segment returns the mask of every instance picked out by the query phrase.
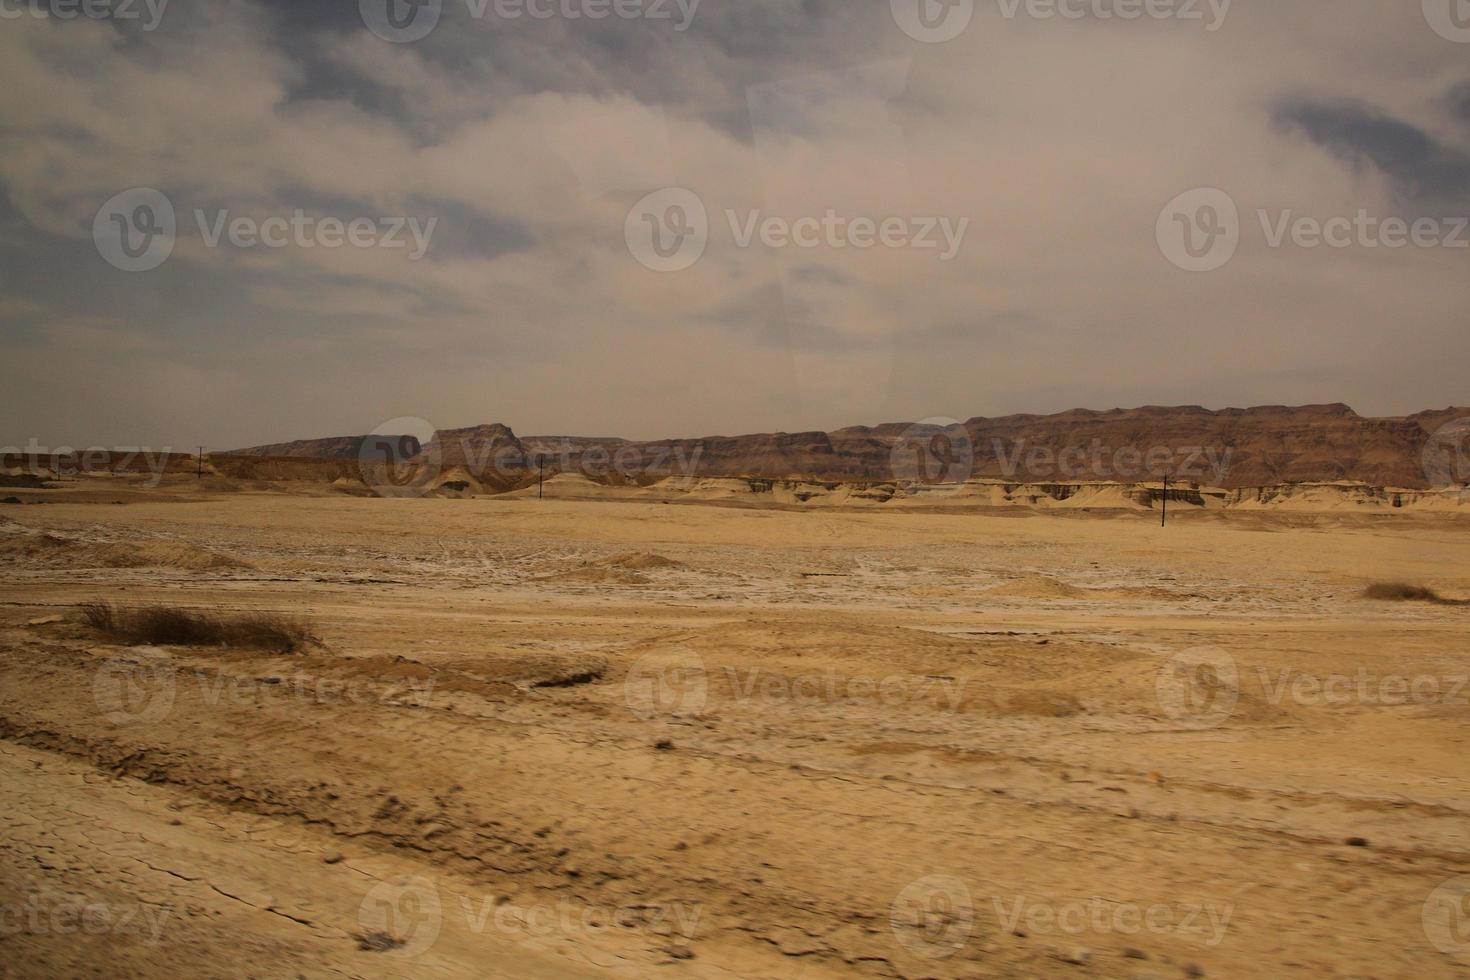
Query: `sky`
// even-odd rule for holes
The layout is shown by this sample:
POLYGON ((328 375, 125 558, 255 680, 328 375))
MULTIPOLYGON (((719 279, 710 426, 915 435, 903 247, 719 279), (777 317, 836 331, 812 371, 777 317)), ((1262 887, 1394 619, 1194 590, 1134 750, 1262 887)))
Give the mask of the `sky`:
POLYGON ((502 421, 521 433, 663 438, 1159 404, 1230 406, 1342 402, 1375 417, 1470 403, 1470 1, 1340 0, 1331 4, 1163 0, 406 0, 86 0, 0 0, 0 343, 4 353, 0 445, 226 447, 368 432, 406 416, 447 428, 502 421))

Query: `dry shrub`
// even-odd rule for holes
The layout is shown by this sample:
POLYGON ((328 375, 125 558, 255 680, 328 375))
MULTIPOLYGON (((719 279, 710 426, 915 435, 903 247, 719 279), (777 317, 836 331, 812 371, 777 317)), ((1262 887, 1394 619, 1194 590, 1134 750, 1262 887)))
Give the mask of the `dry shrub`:
POLYGON ((83 619, 86 625, 98 632, 108 636, 112 634, 117 630, 116 612, 110 604, 97 602, 83 604, 81 608, 83 619))
POLYGON ((1430 588, 1399 582, 1381 582, 1368 585, 1363 594, 1365 598, 1382 601, 1423 602, 1446 605, 1461 605, 1465 603, 1460 600, 1445 599, 1430 588))
POLYGON ((89 603, 82 607, 83 619, 86 624, 108 638, 131 644, 186 646, 217 646, 256 649, 279 653, 294 653, 316 640, 307 624, 291 617, 268 613, 215 614, 164 606, 153 606, 132 610, 119 610, 106 603, 89 603))

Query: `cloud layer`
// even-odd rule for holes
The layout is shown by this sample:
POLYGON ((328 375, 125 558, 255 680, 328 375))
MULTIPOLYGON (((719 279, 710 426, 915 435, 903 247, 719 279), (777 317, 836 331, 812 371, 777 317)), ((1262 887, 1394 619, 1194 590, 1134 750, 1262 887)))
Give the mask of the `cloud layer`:
POLYGON ((447 427, 497 419, 522 431, 661 437, 1155 403, 1224 405, 1345 401, 1372 415, 1466 402, 1470 247, 1272 247, 1259 216, 1452 218, 1470 213, 1470 46, 1436 34, 1416 4, 1230 5, 1215 31, 1199 20, 1101 17, 1129 6, 1101 0, 1062 6, 1083 17, 1035 16, 1002 0, 978 0, 968 29, 944 45, 918 42, 901 30, 889 5, 816 0, 703 0, 685 31, 662 19, 474 15, 470 0, 446 0, 439 26, 422 41, 395 45, 372 34, 351 6, 227 0, 167 7, 155 31, 135 21, 18 17, 0 21, 0 313, 10 380, 0 393, 9 442, 231 446, 372 429, 382 420, 415 415, 447 427), (438 220, 425 257, 378 247, 211 247, 195 216, 259 223, 298 212, 311 217, 438 220), (825 218, 969 221, 953 260, 919 248, 740 245, 735 228, 773 216, 788 224, 825 218), (179 216, 173 255, 151 272, 120 272, 99 255, 92 226, 102 203, 132 186, 163 190, 179 216), (1176 269, 1155 237, 1161 209, 1183 191, 1222 188, 1240 209, 1239 246, 1231 262, 1207 274, 1176 269), (661 274, 638 264, 625 239, 630 207, 670 185, 692 190, 709 213, 708 246, 692 268, 661 274))

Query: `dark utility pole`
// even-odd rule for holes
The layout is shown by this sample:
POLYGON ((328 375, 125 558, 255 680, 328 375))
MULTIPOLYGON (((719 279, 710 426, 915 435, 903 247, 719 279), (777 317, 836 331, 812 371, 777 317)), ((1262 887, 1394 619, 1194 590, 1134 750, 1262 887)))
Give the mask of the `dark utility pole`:
POLYGON ((197 465, 196 473, 197 479, 202 480, 202 464, 205 447, 200 445, 198 448, 197 465))
POLYGON ((1162 505, 1161 527, 1167 527, 1167 507, 1169 496, 1169 476, 1167 471, 1164 476, 1164 485, 1162 505))
POLYGON ((538 499, 544 499, 544 455, 538 453, 538 499))

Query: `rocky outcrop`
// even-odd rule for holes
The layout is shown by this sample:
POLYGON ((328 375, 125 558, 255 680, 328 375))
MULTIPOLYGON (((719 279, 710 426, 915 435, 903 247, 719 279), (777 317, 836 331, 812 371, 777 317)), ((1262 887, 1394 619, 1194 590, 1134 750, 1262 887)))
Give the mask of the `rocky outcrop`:
MULTIPOLYGON (((1228 489, 1342 481, 1415 490, 1470 479, 1463 471, 1470 452, 1455 422, 1470 418, 1470 409, 1443 409, 1400 418, 1364 418, 1344 404, 1297 407, 1273 406, 1213 411, 1197 406, 1098 411, 1080 409, 1049 416, 1026 415, 973 419, 946 427, 901 423, 818 432, 760 434, 639 442, 603 437, 518 437, 503 424, 439 431, 422 453, 434 465, 460 467, 496 485, 520 482, 523 472, 544 463, 548 473, 578 473, 597 483, 646 486, 668 477, 753 477, 781 480, 948 483, 978 478, 1065 485, 1101 481, 1129 484, 1162 480, 1228 489), (1456 438, 1439 449, 1451 465, 1425 466, 1425 449, 1434 433, 1453 430, 1456 438)), ((232 455, 349 460, 359 458, 365 437, 340 437, 251 448, 232 455)))

